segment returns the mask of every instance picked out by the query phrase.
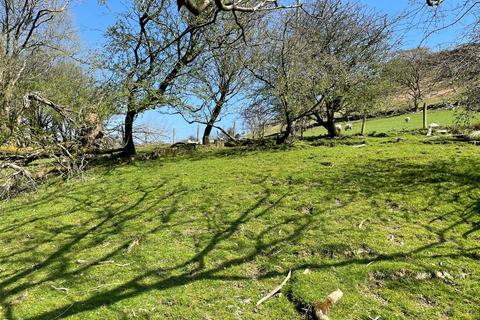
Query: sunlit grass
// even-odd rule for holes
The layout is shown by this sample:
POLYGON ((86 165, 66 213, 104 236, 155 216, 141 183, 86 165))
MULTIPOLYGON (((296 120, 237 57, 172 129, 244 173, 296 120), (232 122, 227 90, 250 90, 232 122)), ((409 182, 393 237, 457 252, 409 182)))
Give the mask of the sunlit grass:
MULTIPOLYGON (((398 116, 382 118, 368 119, 366 125, 366 134, 379 133, 388 133, 386 132, 400 133, 417 129, 421 129, 423 125, 423 114, 421 111, 416 113, 411 113, 398 116), (407 117, 411 118, 409 122, 404 121, 407 117)), ((432 110, 427 113, 427 124, 435 123, 445 128, 451 126, 455 123, 455 116, 458 111, 452 110, 432 110)), ((324 128, 319 127, 305 132, 305 136, 312 136, 323 135, 327 133, 324 128)), ((357 134, 361 132, 361 121, 352 121, 353 125, 353 130, 342 133, 346 134, 357 134)), ((345 127, 346 122, 339 123, 344 127, 345 127)))
MULTIPOLYGON (((148 161, 93 169, 81 181, 53 181, 38 192, 0 204, 0 319, 301 319, 293 302, 309 303, 320 300, 339 287, 346 295, 331 311, 331 319, 367 319, 379 316, 384 319, 477 319, 480 311, 480 190, 480 148, 472 145, 430 145, 422 143, 423 137, 406 136, 400 143, 393 138, 368 138, 366 147, 339 145, 335 147, 316 147, 304 142, 293 148, 263 151, 236 149, 163 160, 148 161), (255 302, 281 282, 290 269, 294 274, 280 297, 274 297, 256 309, 255 302), (445 271, 452 277, 441 278, 445 271)), ((369 127, 375 129, 375 122, 370 120, 369 127)))

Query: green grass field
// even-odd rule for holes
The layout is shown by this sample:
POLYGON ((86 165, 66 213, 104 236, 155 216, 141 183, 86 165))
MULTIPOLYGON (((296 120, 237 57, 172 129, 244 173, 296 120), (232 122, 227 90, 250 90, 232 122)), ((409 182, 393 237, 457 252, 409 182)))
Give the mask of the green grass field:
MULTIPOLYGON (((302 319, 295 306, 322 300, 332 291, 340 287, 345 296, 331 311, 330 319, 470 319, 480 319, 480 148, 469 144, 425 144, 421 136, 406 135, 399 143, 393 138, 367 138, 367 146, 362 148, 340 144, 334 147, 315 146, 310 142, 299 142, 294 147, 267 150, 223 149, 177 158, 98 167, 88 171, 83 179, 67 181, 51 180, 36 194, 25 195, 0 204, 0 319, 302 319), (294 274, 281 293, 256 308, 256 302, 284 279, 290 269, 294 274)), ((369 121, 369 129, 380 132, 391 121, 391 126, 404 126, 401 117, 369 121)), ((443 124, 445 118, 435 119, 432 112, 431 120, 443 124)))
MULTIPOLYGON (((366 133, 379 133, 388 132, 399 133, 403 131, 408 131, 422 128, 423 120, 423 115, 421 111, 416 113, 411 113, 392 117, 384 118, 368 119, 366 125, 366 133), (407 123, 404 119, 409 116, 411 120, 407 123)), ((454 123, 456 111, 452 110, 433 110, 428 112, 427 117, 427 123, 437 123, 442 127, 446 127, 450 126, 454 123)), ((323 135, 327 133, 324 128, 315 128, 306 132, 305 131, 305 136, 312 136, 323 135)), ((352 121, 353 126, 353 130, 347 132, 346 134, 356 134, 361 132, 361 121, 352 121)), ((344 126, 347 123, 340 123, 344 126)))

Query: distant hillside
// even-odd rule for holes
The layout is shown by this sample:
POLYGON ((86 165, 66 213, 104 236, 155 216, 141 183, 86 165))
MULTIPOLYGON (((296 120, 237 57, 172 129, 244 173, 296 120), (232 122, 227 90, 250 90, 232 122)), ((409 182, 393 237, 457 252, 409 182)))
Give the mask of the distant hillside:
MULTIPOLYGON (((437 52, 431 52, 421 56, 422 61, 418 62, 421 66, 423 74, 421 83, 425 92, 425 96, 424 101, 429 105, 445 105, 457 102, 461 100, 467 86, 480 80, 480 44, 467 44, 452 49, 448 49, 437 52)), ((413 105, 412 100, 408 94, 408 89, 402 86, 396 85, 392 92, 382 103, 377 112, 380 115, 395 113, 400 113, 411 111, 413 105)))

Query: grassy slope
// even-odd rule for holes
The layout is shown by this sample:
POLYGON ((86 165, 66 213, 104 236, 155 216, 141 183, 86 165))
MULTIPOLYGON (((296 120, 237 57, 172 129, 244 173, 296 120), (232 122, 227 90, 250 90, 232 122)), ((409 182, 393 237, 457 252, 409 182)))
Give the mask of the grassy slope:
MULTIPOLYGON (((400 132, 403 130, 422 129, 423 117, 422 111, 393 117, 384 118, 368 119, 366 126, 366 133, 395 131, 400 132), (404 122, 407 116, 411 118, 410 122, 404 122)), ((427 122, 428 124, 432 123, 436 123, 442 126, 449 126, 453 124, 455 112, 454 110, 433 110, 428 112, 427 122)), ((314 136, 323 134, 327 134, 325 128, 315 128, 304 133, 307 136, 314 136)), ((360 133, 361 127, 361 121, 353 121, 354 126, 353 130, 348 132, 353 134, 360 133)), ((345 125, 345 122, 340 124, 345 125)))
POLYGON ((480 160, 478 147, 470 145, 425 145, 418 137, 407 136, 401 143, 391 143, 389 139, 370 138, 365 149, 349 146, 315 147, 300 143, 294 149, 253 152, 231 150, 166 161, 150 161, 88 171, 84 181, 57 182, 45 187, 36 195, 28 195, 0 205, 0 318, 33 319, 299 319, 299 315, 285 295, 271 299, 257 309, 254 302, 282 281, 289 269, 293 270, 293 277, 285 291, 290 290, 293 299, 310 302, 322 299, 334 289, 341 288, 346 295, 331 313, 331 319, 367 319, 379 316, 383 319, 477 319, 480 312, 480 189, 480 160), (113 260, 118 264, 91 265, 77 262, 78 258, 89 261, 113 260), (451 280, 431 275, 444 270, 452 276, 451 280), (140 243, 129 252, 128 247, 137 238, 140 243), (68 292, 57 291, 51 286, 68 288, 68 292), (23 297, 18 304, 11 304, 17 297, 23 297), (302 274, 307 267, 313 272, 302 274))

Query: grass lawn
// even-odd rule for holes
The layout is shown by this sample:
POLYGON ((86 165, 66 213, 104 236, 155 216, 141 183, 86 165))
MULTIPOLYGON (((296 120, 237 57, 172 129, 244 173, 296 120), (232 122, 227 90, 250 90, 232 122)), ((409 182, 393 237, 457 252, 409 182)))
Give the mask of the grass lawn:
MULTIPOLYGON (((366 134, 372 133, 395 132, 400 133, 404 131, 409 131, 415 129, 421 129, 423 122, 423 115, 421 111, 420 112, 401 115, 392 117, 382 118, 368 119, 366 125, 366 134), (404 119, 409 116, 412 119, 407 123, 404 119)), ((454 123, 456 110, 430 110, 427 115, 427 124, 436 123, 443 127, 451 126, 454 123)), ((321 127, 319 127, 305 132, 305 136, 314 136, 323 135, 327 133, 325 129, 321 127)), ((356 134, 361 132, 361 121, 352 121, 353 125, 353 130, 346 132, 349 134, 356 134)), ((344 126, 346 123, 340 123, 344 126)), ((476 119, 479 120, 478 116, 476 119)))
MULTIPOLYGON (((393 138, 369 138, 364 149, 351 146, 318 147, 302 142, 289 149, 258 151, 231 149, 166 160, 155 160, 93 169, 87 172, 83 180, 51 181, 36 194, 26 195, 0 204, 0 319, 302 319, 293 302, 311 303, 322 299, 339 287, 345 296, 330 312, 331 319, 464 319, 480 319, 480 150, 478 146, 463 144, 430 145, 422 143, 423 137, 408 136, 396 144, 393 138), (256 308, 256 301, 282 282, 289 270, 294 274, 281 293, 256 308)), ((380 131, 381 124, 369 121, 370 129, 380 131)))

